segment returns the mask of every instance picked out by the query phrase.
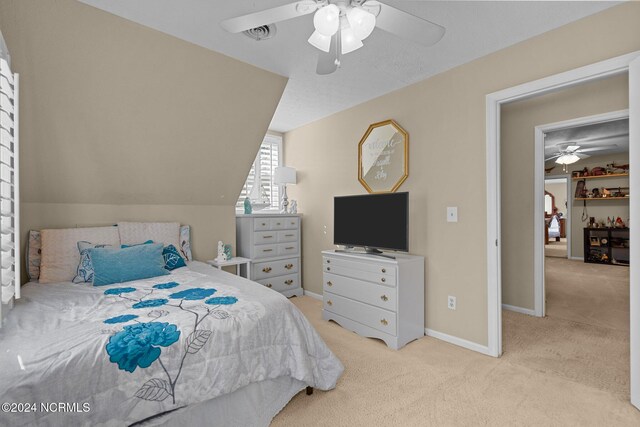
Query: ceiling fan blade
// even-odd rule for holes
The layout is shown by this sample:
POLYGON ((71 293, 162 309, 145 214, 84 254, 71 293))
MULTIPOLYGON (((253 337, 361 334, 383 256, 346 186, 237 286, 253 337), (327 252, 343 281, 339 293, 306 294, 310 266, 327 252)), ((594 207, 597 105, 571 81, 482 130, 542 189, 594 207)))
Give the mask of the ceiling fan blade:
POLYGON ((559 154, 552 156, 553 157, 545 158, 545 162, 547 162, 554 159, 561 157, 564 154, 559 154))
POLYGON ((313 0, 301 0, 293 3, 229 19, 222 21, 220 25, 227 31, 233 33, 237 33, 258 27, 302 16, 315 12, 318 7, 317 3, 313 0))
POLYGON ((580 146, 578 145, 571 145, 567 147, 566 146, 566 151, 569 152, 574 152, 580 148, 580 146))
POLYGON ((439 25, 377 1, 369 0, 362 4, 364 8, 380 6, 380 11, 376 19, 376 26, 383 30, 394 34, 398 36, 426 46, 431 46, 441 40, 445 33, 446 29, 439 25))
POLYGON ((318 55, 318 60, 316 72, 319 75, 326 75, 330 74, 334 72, 338 69, 339 65, 338 46, 338 32, 336 35, 332 36, 331 41, 330 49, 328 53, 322 52, 318 55))
POLYGON ((574 154, 581 159, 583 159, 591 157, 590 155, 584 154, 582 152, 578 152, 574 154))
POLYGON ((596 148, 597 147, 591 148, 584 148, 577 151, 580 153, 587 152, 604 151, 609 150, 614 147, 617 147, 617 144, 611 144, 606 147, 602 147, 596 148))

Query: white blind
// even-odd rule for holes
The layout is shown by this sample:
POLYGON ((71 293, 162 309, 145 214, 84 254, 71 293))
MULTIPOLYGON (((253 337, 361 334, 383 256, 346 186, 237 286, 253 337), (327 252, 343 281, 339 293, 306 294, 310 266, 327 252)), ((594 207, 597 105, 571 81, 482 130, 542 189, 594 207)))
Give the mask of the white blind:
POLYGON ((2 323, 2 311, 12 306, 13 300, 20 297, 20 257, 19 222, 18 127, 18 90, 19 76, 11 72, 6 51, 0 48, 0 268, 0 327, 2 323))
POLYGON ((268 134, 264 138, 259 151, 252 165, 236 205, 237 210, 242 211, 245 199, 251 191, 255 183, 257 171, 261 171, 261 183, 263 188, 268 196, 270 205, 267 209, 279 209, 280 195, 280 186, 274 183, 275 169, 282 165, 282 138, 275 135, 268 134))

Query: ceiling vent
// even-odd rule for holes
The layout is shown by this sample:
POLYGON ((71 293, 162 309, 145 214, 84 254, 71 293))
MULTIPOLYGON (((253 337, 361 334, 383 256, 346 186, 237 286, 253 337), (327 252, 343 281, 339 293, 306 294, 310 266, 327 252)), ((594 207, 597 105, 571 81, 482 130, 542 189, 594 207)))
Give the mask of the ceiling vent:
POLYGON ((275 36, 277 31, 275 24, 271 24, 267 25, 264 25, 247 30, 243 31, 243 34, 252 39, 257 41, 266 40, 271 38, 275 36))

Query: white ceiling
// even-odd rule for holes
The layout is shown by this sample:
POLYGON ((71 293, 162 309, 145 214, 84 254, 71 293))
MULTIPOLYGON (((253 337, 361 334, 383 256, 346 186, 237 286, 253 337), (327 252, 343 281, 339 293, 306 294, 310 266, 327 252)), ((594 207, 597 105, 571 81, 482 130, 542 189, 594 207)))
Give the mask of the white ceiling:
POLYGON ((609 1, 491 1, 413 1, 383 0, 388 4, 446 27, 448 32, 436 46, 426 47, 404 41, 377 28, 366 41, 364 47, 343 57, 342 66, 335 74, 320 77, 315 73, 318 51, 306 42, 313 29, 312 14, 277 24, 277 34, 273 39, 257 42, 242 35, 226 33, 218 24, 225 19, 288 3, 292 0, 79 0, 130 20, 290 78, 272 122, 271 129, 282 132, 290 130, 421 80, 617 4, 609 1))
POLYGON ((629 119, 621 119, 607 122, 564 129, 551 132, 545 134, 545 159, 557 154, 559 150, 559 146, 564 147, 568 144, 580 146, 583 149, 597 150, 584 153, 593 156, 610 154, 625 153, 629 152, 629 119))

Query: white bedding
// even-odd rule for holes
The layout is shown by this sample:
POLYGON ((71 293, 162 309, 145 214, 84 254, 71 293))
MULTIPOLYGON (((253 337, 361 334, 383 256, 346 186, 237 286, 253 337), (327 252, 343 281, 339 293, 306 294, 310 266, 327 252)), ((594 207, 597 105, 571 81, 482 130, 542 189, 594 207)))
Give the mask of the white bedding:
POLYGON ((299 387, 300 383, 324 390, 333 389, 343 370, 343 366, 296 307, 280 294, 248 280, 193 262, 167 276, 122 284, 98 287, 68 283, 23 286, 21 298, 0 331, 0 402, 37 405, 35 411, 20 414, 0 412, 0 425, 101 425, 105 426, 131 424, 168 411, 185 408, 175 413, 187 418, 190 408, 204 408, 207 401, 259 383, 280 378, 297 380, 288 387, 299 387), (75 412, 43 412, 40 403, 66 402, 75 412))

